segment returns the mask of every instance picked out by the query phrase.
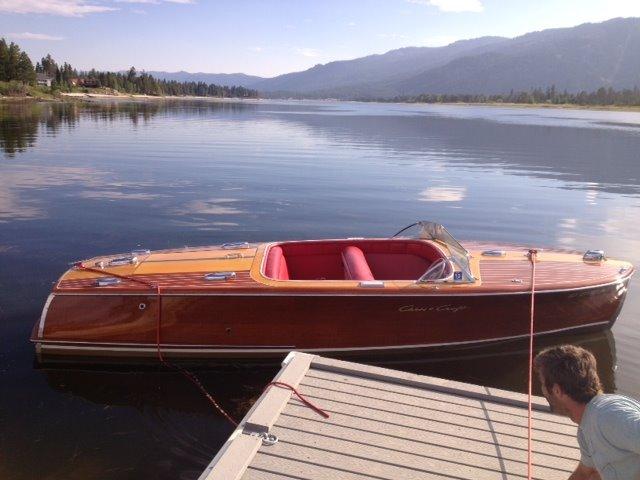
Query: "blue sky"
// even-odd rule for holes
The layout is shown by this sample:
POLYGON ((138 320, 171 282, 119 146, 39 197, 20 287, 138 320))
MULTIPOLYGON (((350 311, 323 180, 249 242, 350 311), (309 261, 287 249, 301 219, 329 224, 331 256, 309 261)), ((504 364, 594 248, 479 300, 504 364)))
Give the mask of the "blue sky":
POLYGON ((531 31, 600 21, 619 16, 640 16, 640 0, 340 0, 261 0, 0 0, 0 35, 21 45, 35 61, 50 52, 58 62, 66 61, 80 69, 121 70, 133 65, 140 70, 156 70, 225 73, 239 72, 267 76, 306 69, 318 63, 354 58, 406 46, 441 46, 456 40, 487 35, 515 36, 531 31))

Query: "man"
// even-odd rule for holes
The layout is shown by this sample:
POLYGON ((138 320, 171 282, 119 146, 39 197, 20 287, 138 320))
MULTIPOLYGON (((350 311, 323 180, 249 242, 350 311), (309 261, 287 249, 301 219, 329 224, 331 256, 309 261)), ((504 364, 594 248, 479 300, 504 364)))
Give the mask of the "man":
POLYGON ((566 416, 579 425, 578 438, 581 454, 580 462, 568 480, 640 480, 640 403, 630 398, 619 395, 603 394, 601 384, 597 373, 595 356, 583 348, 570 345, 564 345, 543 350, 535 358, 534 367, 539 377, 543 392, 553 412, 566 416))

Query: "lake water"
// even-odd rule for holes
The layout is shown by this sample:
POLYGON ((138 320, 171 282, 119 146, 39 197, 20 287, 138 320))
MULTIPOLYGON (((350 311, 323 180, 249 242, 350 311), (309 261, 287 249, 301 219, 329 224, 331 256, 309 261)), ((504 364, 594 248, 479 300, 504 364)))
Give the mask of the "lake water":
MULTIPOLYGON (((36 364, 28 336, 54 281, 73 260, 145 246, 151 249, 241 241, 357 236, 386 236, 419 219, 439 221, 460 239, 516 242, 537 247, 556 246, 579 250, 601 248, 613 256, 640 264, 640 113, 546 109, 313 102, 251 102, 157 101, 144 103, 122 102, 94 104, 0 104, 0 453, 0 478, 23 479, 151 478, 162 479, 195 479, 232 430, 183 377, 157 368, 43 367, 36 364)), ((369 361, 415 372, 517 390, 526 391, 527 343, 461 352, 369 361)), ((633 281, 624 309, 612 332, 548 338, 537 346, 566 342, 581 343, 596 354, 606 389, 640 397, 640 295, 633 281)), ((207 388, 239 419, 279 367, 237 364, 218 368, 200 368, 198 372, 207 388)))

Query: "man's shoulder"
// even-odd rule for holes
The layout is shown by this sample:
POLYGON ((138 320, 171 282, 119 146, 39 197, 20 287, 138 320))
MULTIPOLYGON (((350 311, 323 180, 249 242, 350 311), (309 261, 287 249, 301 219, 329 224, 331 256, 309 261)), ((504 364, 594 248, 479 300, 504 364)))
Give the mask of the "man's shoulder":
POLYGON ((617 394, 601 394, 593 399, 590 406, 598 422, 604 421, 609 422, 614 422, 617 420, 627 420, 630 418, 636 418, 640 419, 640 402, 632 398, 617 394))

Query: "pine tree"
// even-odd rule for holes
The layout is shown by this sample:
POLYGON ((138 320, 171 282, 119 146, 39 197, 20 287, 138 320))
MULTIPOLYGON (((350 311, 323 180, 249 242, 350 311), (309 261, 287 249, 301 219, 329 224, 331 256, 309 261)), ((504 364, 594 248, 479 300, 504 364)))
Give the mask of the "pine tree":
POLYGON ((29 84, 35 85, 36 79, 36 73, 32 63, 26 52, 21 52, 19 56, 16 71, 17 76, 16 79, 29 84))
POLYGON ((3 37, 0 41, 0 81, 8 81, 9 79, 7 75, 8 55, 8 47, 6 42, 3 37))

